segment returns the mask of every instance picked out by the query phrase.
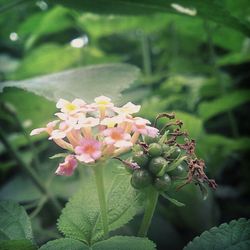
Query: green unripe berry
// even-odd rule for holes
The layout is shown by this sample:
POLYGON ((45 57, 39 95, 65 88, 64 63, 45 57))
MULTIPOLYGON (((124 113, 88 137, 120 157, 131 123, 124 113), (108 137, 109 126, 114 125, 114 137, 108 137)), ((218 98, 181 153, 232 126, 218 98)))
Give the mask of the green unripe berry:
POLYGON ((154 137, 152 137, 145 135, 144 138, 144 142, 149 145, 149 144, 153 143, 158 142, 159 138, 158 136, 154 137))
POLYGON ((173 170, 170 172, 168 173, 172 176, 177 177, 183 177, 187 175, 187 168, 182 165, 177 166, 174 170, 173 170))
POLYGON ((151 143, 148 148, 148 152, 151 157, 156 157, 161 155, 163 151, 162 150, 162 146, 160 144, 156 143, 151 143))
POLYGON ((132 176, 131 179, 131 184, 134 188, 139 189, 145 188, 145 187, 149 186, 152 182, 152 177, 148 171, 143 169, 139 169, 134 171, 132 176))
POLYGON ((171 153, 169 157, 172 159, 176 159, 179 155, 181 151, 180 149, 176 147, 174 151, 171 153))
POLYGON ((167 166, 168 162, 162 157, 156 157, 152 159, 149 164, 149 169, 152 174, 157 175, 162 169, 163 168, 166 166, 167 166))
POLYGON ((132 161, 136 163, 141 167, 145 167, 147 165, 148 161, 149 160, 147 155, 143 153, 145 152, 141 151, 139 152, 137 152, 133 154, 132 161))
POLYGON ((156 178, 154 183, 154 187, 159 191, 161 192, 169 190, 171 186, 171 179, 169 175, 167 174, 162 175, 164 176, 158 177, 156 178))
POLYGON ((163 154, 167 153, 169 151, 170 147, 170 146, 166 144, 162 144, 162 148, 163 154))

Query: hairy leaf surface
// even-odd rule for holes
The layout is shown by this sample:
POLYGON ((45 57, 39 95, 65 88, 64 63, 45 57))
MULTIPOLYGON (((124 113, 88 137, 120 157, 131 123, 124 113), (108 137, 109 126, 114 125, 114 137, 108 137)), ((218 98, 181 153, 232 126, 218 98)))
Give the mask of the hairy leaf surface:
POLYGON ((201 236, 197 237, 184 248, 184 250, 218 250, 222 249, 227 250, 236 250, 240 249, 242 250, 246 250, 250 249, 250 220, 242 219, 237 220, 233 220, 228 224, 224 223, 218 227, 214 227, 208 231, 201 234, 201 236))
MULTIPOLYGON (((97 193, 94 178, 89 178, 88 180, 84 180, 84 183, 82 187, 71 199, 63 210, 61 217, 59 218, 58 225, 59 230, 67 237, 69 237, 83 241, 90 245, 100 240, 103 235, 102 225, 97 193)), ((132 188, 130 184, 130 176, 123 172, 119 174, 112 173, 108 170, 106 174, 105 181, 106 186, 105 190, 109 190, 106 195, 107 199, 108 209, 107 207, 108 212, 109 228, 112 231, 122 226, 130 221, 138 211, 140 207, 140 201, 141 195, 132 188)))

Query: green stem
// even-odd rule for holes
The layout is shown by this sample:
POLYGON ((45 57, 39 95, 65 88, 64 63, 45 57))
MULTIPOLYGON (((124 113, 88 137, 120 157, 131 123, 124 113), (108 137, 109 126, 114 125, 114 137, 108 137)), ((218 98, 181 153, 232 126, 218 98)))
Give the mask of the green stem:
POLYGON ((138 235, 140 237, 146 237, 147 235, 148 230, 150 226, 152 219, 157 203, 159 195, 159 192, 153 188, 152 188, 148 194, 147 195, 146 207, 145 210, 143 219, 139 230, 138 235))
POLYGON ((55 198, 50 192, 49 190, 44 184, 40 178, 34 170, 24 161, 23 160, 21 156, 17 150, 9 141, 4 131, 0 127, 0 139, 8 152, 10 153, 13 158, 17 163, 26 173, 31 179, 41 192, 42 193, 48 197, 48 199, 50 199, 52 205, 53 205, 57 212, 58 212, 61 210, 61 206, 57 200, 55 198))
POLYGON ((145 31, 141 31, 141 37, 142 53, 143 63, 144 73, 148 76, 152 75, 152 65, 151 61, 150 48, 149 41, 147 35, 143 32, 145 31))
POLYGON ((103 225, 104 237, 107 238, 109 233, 108 224, 107 208, 106 204, 105 191, 103 177, 103 164, 98 164, 93 168, 94 170, 95 177, 99 203, 100 208, 102 223, 103 225))
MULTIPOLYGON (((224 95, 226 92, 223 82, 220 71, 217 65, 216 64, 216 54, 214 49, 213 40, 213 33, 209 24, 207 20, 205 20, 204 23, 204 27, 206 31, 207 35, 207 42, 209 49, 209 57, 212 70, 214 75, 217 79, 220 85, 221 94, 224 95)), ((239 137, 239 130, 236 119, 232 111, 233 110, 228 110, 227 113, 228 118, 232 134, 235 138, 239 137)))

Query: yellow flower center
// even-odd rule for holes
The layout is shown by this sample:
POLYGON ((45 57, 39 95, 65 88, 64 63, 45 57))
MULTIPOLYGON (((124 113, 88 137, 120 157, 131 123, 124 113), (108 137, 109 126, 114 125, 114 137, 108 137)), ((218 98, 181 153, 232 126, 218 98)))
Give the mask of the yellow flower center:
POLYGON ((67 103, 69 104, 66 104, 65 108, 69 111, 74 111, 77 107, 77 106, 71 103, 67 103))

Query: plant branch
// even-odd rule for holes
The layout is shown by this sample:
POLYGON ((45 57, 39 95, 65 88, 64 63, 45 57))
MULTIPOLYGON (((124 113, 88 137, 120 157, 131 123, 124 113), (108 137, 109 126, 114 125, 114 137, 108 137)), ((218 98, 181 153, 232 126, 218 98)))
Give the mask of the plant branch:
POLYGON ((0 128, 0 139, 8 152, 10 153, 13 158, 17 163, 31 179, 41 192, 42 193, 49 198, 50 201, 53 206, 58 212, 61 210, 61 206, 57 200, 50 192, 46 186, 44 184, 35 171, 24 161, 23 160, 19 153, 17 149, 13 147, 13 146, 9 141, 7 137, 1 127, 0 128))

